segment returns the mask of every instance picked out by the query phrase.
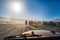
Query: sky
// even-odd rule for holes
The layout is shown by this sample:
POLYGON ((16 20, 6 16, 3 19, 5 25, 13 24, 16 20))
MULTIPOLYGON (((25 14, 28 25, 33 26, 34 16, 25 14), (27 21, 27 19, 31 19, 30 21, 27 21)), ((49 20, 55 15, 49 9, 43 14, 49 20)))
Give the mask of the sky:
POLYGON ((60 1, 58 0, 0 0, 0 16, 5 17, 6 17, 10 18, 8 17, 13 18, 19 18, 26 19, 39 20, 47 20, 60 19, 60 1), (16 5, 15 6, 15 4, 16 4, 16 5), (18 6, 18 4, 19 4, 19 5, 18 6))

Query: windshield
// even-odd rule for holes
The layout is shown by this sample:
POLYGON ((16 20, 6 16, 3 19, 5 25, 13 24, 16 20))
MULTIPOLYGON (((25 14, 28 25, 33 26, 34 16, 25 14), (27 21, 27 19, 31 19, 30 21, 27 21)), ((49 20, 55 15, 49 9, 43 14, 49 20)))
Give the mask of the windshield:
MULTIPOLYGON (((6 37, 16 35, 18 35, 31 30, 44 30, 51 31, 55 34, 55 32, 60 32, 60 1, 56 0, 0 0, 0 40, 1 40, 6 37)), ((39 34, 39 31, 38 31, 36 32, 35 33, 37 33, 39 34)), ((34 36, 34 32, 32 32, 32 33, 34 36)), ((30 35, 32 34, 28 33, 27 36, 29 34, 30 35)), ((41 31, 40 32, 41 34, 41 31)), ((45 31, 43 31, 43 32, 44 32, 45 31)), ((46 32, 46 34, 47 34, 47 33, 46 32)), ((45 34, 44 33, 44 35, 45 35, 45 34)))

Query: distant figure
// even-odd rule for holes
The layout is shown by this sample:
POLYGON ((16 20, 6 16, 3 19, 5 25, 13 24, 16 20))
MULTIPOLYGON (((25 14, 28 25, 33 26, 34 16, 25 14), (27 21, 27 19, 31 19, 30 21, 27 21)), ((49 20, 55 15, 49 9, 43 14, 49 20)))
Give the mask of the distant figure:
POLYGON ((27 19, 25 22, 25 25, 27 25, 27 19))
POLYGON ((56 34, 55 31, 50 31, 51 33, 56 34))

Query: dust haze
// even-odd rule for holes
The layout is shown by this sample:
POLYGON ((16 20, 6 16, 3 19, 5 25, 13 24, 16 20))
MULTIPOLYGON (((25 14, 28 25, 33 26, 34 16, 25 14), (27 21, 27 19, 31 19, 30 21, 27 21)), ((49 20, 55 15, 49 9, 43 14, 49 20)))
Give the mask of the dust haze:
POLYGON ((60 26, 60 22, 57 22, 56 19, 54 23, 54 21, 48 21, 50 22, 46 21, 40 21, 28 20, 20 19, 10 18, 0 17, 0 40, 4 40, 2 39, 8 36, 17 35, 18 35, 24 32, 31 30, 38 30, 36 29, 41 30, 52 30, 60 32, 60 28, 59 30, 60 26))

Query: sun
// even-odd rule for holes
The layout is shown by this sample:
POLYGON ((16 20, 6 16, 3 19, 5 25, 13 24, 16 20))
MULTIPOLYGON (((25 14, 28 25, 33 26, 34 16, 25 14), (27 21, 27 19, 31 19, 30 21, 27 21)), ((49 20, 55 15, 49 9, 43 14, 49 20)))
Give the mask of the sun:
POLYGON ((23 13, 25 8, 24 3, 23 2, 13 1, 14 2, 10 2, 7 7, 8 7, 8 9, 11 13, 18 14, 18 15, 23 13))
POLYGON ((17 12, 22 10, 22 6, 18 3, 13 3, 12 6, 13 11, 16 11, 17 12))
POLYGON ((12 11, 17 13, 20 12, 22 13, 23 11, 23 4, 22 4, 18 2, 13 2, 15 3, 12 3, 11 7, 12 5, 11 9, 14 10, 12 11))

